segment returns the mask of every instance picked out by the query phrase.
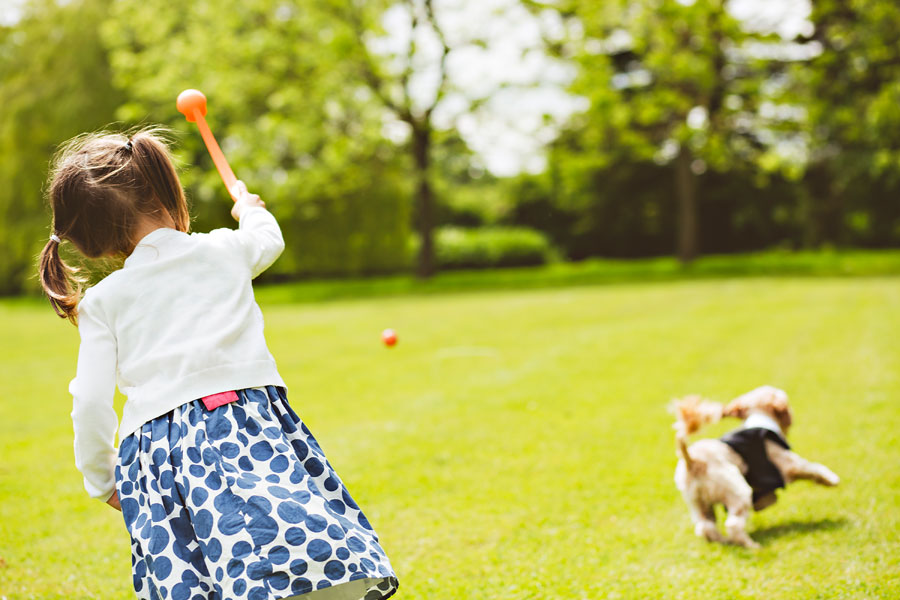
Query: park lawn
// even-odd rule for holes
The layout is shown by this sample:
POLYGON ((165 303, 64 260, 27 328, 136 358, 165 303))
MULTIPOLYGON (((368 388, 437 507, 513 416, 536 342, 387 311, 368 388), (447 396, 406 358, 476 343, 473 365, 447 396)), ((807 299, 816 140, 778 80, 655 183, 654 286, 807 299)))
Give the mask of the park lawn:
MULTIPOLYGON (((270 348, 290 389, 291 402, 316 435, 334 465, 379 532, 401 582, 400 599, 783 598, 900 598, 900 278, 888 277, 812 279, 750 277, 400 296, 295 304, 281 288, 260 290, 270 348), (694 537, 685 507, 671 480, 676 458, 667 403, 674 396, 696 392, 721 401, 768 382, 790 393, 796 420, 789 439, 799 453, 828 465, 843 478, 834 490, 802 482, 782 491, 777 505, 751 517, 750 532, 764 547, 757 551, 706 544, 694 537), (387 350, 378 340, 385 326, 399 331, 399 346, 387 350)), ((21 300, 0 302, 0 367, 6 395, 0 402, 0 557, 0 598, 131 598, 129 544, 119 514, 85 495, 73 464, 67 383, 73 374, 77 345, 76 329, 55 318, 47 304, 21 300)), ((707 431, 718 435, 734 422, 707 431)))

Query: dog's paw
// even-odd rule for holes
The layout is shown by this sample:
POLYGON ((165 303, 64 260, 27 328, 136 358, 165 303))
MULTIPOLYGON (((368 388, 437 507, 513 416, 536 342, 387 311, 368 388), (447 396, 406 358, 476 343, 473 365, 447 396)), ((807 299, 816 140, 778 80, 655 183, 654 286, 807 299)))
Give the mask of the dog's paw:
POLYGON ((725 541, 723 537, 716 527, 715 524, 709 521, 702 521, 695 524, 695 533, 698 537, 703 538, 710 542, 717 542, 721 543, 725 541))
POLYGON ((753 550, 761 548, 760 544, 755 541, 745 532, 743 530, 739 531, 732 531, 726 541, 730 544, 743 547, 749 549, 753 549, 753 550))

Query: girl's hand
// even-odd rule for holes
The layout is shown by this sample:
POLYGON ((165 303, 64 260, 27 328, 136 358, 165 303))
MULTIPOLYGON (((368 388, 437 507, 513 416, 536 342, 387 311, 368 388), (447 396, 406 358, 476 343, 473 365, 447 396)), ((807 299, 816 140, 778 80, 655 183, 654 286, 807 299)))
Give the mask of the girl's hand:
POLYGON ((236 221, 240 221, 241 216, 247 208, 259 206, 265 209, 265 204, 258 195, 249 193, 244 182, 239 179, 230 191, 236 200, 232 209, 231 214, 236 221))
POLYGON ((106 502, 108 504, 117 510, 121 511, 121 507, 118 496, 117 489, 106 502))

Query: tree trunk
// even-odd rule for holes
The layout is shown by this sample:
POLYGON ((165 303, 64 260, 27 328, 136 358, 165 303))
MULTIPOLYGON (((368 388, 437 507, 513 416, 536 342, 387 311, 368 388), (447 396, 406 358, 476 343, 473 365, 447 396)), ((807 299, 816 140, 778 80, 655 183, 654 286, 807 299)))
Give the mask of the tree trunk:
POLYGON ((804 248, 817 248, 825 244, 841 244, 847 241, 847 232, 844 222, 844 201, 845 195, 842 188, 835 180, 833 173, 838 171, 841 166, 831 163, 819 163, 809 167, 803 182, 799 205, 803 229, 804 248))
POLYGON ((678 207, 678 228, 677 251, 679 260, 683 264, 687 264, 693 261, 698 255, 698 215, 696 187, 696 177, 691 169, 692 156, 689 150, 682 147, 675 161, 675 174, 676 192, 678 207))
POLYGON ((420 239, 420 243, 416 274, 420 278, 429 278, 435 273, 434 256, 433 229, 434 198, 429 176, 430 166, 431 132, 430 125, 426 124, 413 125, 413 145, 414 161, 418 180, 415 193, 415 211, 420 239))
POLYGON ((812 194, 805 180, 798 188, 797 197, 797 203, 798 209, 797 216, 800 232, 800 247, 807 250, 815 248, 818 237, 818 230, 814 212, 814 206, 812 200, 812 194))

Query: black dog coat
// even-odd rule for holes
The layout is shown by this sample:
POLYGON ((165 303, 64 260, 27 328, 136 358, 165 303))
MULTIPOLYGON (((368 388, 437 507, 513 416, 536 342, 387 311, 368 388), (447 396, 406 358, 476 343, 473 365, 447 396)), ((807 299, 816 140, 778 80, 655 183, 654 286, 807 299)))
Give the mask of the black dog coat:
POLYGON ((741 456, 748 468, 744 476, 753 491, 753 502, 785 486, 785 482, 778 468, 770 461, 764 443, 768 439, 789 450, 790 446, 777 432, 761 427, 751 427, 735 430, 719 438, 741 456))

